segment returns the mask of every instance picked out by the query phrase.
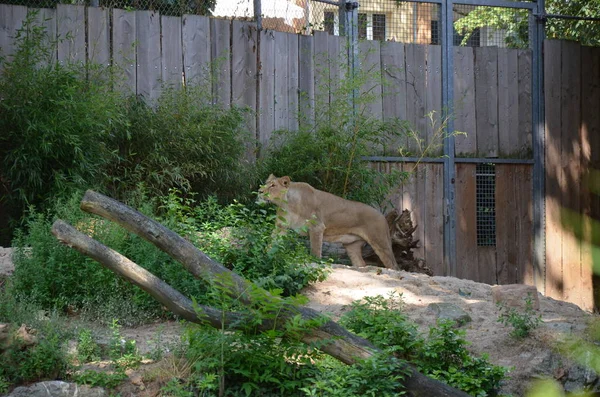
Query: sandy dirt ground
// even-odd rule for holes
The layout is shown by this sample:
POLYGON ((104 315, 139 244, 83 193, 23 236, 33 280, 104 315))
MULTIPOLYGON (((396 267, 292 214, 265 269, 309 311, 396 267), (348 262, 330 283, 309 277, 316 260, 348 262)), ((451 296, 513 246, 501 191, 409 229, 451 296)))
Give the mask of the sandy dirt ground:
MULTIPOLYGON (((516 340, 509 336, 510 329, 497 322, 499 310, 492 300, 491 285, 449 277, 431 277, 424 275, 370 267, 357 269, 335 264, 327 280, 308 287, 303 292, 309 299, 307 306, 327 314, 336 319, 346 312, 353 301, 369 296, 381 295, 386 296, 393 292, 402 295, 407 315, 415 322, 423 333, 427 333, 430 326, 435 325, 436 313, 428 306, 433 303, 452 303, 468 313, 472 321, 463 326, 472 351, 477 354, 487 353, 491 362, 511 368, 509 373, 510 379, 504 384, 502 392, 514 396, 523 396, 530 379, 542 376, 558 377, 557 373, 544 373, 549 368, 548 361, 556 360, 552 348, 554 341, 565 335, 571 338, 582 334, 591 320, 596 316, 581 310, 576 306, 539 295, 542 324, 528 339, 516 340)), ((162 342, 176 341, 182 328, 176 321, 139 327, 122 329, 122 336, 136 340, 142 352, 152 350, 159 334, 162 342)), ((6 249, 0 249, 0 274, 11 274, 13 264, 8 260, 6 249)), ((554 371, 562 371, 554 365, 554 371)))

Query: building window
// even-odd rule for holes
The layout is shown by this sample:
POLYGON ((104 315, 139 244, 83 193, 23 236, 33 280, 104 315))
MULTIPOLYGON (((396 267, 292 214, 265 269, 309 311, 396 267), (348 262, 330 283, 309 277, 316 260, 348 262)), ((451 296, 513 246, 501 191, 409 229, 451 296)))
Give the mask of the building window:
POLYGON ((334 35, 335 33, 336 21, 336 13, 328 11, 327 10, 324 14, 324 31, 330 34, 330 35, 334 35))
POLYGON ((384 41, 386 38, 386 14, 373 14, 359 13, 358 18, 358 33, 359 39, 378 40, 384 41))
POLYGON ((477 243, 478 246, 496 246, 496 225, 495 202, 495 164, 477 164, 476 169, 476 211, 477 243))
MULTIPOLYGON (((469 37, 466 42, 465 46, 470 47, 481 47, 481 36, 480 29, 476 28, 469 37)), ((460 46, 465 36, 460 34, 454 29, 454 33, 453 42, 454 46, 460 46)))
POLYGON ((430 44, 435 45, 439 45, 441 44, 440 39, 441 41, 440 29, 440 25, 439 21, 435 20, 431 20, 431 40, 430 44))

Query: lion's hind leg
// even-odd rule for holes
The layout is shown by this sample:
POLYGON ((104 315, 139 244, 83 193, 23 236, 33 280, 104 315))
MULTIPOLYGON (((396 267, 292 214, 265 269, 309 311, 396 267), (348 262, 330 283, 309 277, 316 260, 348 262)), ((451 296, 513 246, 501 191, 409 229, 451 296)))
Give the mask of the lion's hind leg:
POLYGON ((362 256, 362 248, 365 242, 363 240, 359 240, 348 244, 344 244, 344 248, 345 248, 353 266, 358 267, 362 267, 367 266, 362 256))

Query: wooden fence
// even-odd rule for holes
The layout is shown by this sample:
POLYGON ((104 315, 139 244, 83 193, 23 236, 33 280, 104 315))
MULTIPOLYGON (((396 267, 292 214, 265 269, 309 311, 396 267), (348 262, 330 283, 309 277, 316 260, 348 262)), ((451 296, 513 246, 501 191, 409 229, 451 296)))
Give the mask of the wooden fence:
MULTIPOLYGON (((322 32, 309 36, 255 29, 253 23, 195 16, 169 17, 150 11, 130 11, 59 4, 56 9, 40 9, 37 19, 53 37, 61 37, 55 56, 58 61, 113 63, 125 71, 123 88, 153 101, 160 95, 162 82, 176 86, 209 80, 214 100, 226 106, 239 105, 255 110, 248 125, 262 144, 267 143, 273 131, 280 128, 297 129, 300 114, 311 120, 322 105, 335 97, 339 80, 345 77, 345 40, 322 32)), ((545 63, 546 117, 547 255, 546 294, 589 308, 592 301, 592 243, 598 244, 600 209, 597 180, 586 178, 589 169, 600 169, 599 143, 600 117, 597 113, 600 103, 600 49, 580 48, 577 44, 551 41, 546 44, 545 63)), ((456 157, 504 157, 531 158, 531 65, 531 51, 491 47, 454 47, 454 128, 467 134, 456 137, 456 157)), ((532 165, 496 164, 496 247, 480 247, 476 240, 475 164, 459 162, 456 168, 457 239, 457 276, 490 283, 532 282, 532 165)), ((361 67, 384 81, 373 79, 361 90, 377 94, 366 110, 370 116, 382 119, 398 117, 410 121, 427 144, 438 138, 425 114, 434 111, 441 115, 441 50, 440 46, 367 41, 360 43, 361 67)), ((412 209, 422 246, 417 253, 440 275, 451 275, 443 257, 445 210, 442 163, 421 163, 410 181, 399 187, 392 199, 396 207, 412 209)), ((0 5, 0 47, 9 56, 14 50, 13 37, 30 10, 23 6, 0 5)), ((379 170, 414 169, 414 164, 378 163, 379 170)), ((413 141, 407 140, 399 143, 410 151, 418 151, 413 141)))

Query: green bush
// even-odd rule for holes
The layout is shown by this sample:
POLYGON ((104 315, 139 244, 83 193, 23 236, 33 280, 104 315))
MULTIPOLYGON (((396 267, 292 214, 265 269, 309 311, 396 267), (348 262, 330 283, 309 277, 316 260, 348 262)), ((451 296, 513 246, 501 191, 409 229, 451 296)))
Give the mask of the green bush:
POLYGON ((97 76, 111 76, 110 72, 93 65, 86 69, 76 64, 51 62, 51 51, 56 43, 49 43, 45 29, 34 25, 35 13, 29 13, 22 29, 18 31, 15 41, 16 51, 11 60, 4 59, 0 61, 3 71, 0 76, 0 178, 6 186, 6 197, 8 208, 15 220, 19 218, 23 210, 29 205, 48 207, 57 197, 70 194, 73 188, 86 188, 102 181, 104 167, 115 159, 113 153, 106 143, 106 138, 126 123, 123 101, 119 95, 113 91, 111 82, 97 76), (88 79, 81 78, 88 75, 88 79))
POLYGON ((491 364, 486 356, 476 357, 467 350, 467 342, 464 338, 465 331, 456 328, 452 321, 440 321, 436 327, 430 327, 429 337, 426 339, 417 334, 415 325, 407 321, 406 315, 402 313, 402 303, 399 297, 391 296, 389 300, 377 296, 353 303, 351 310, 343 316, 341 323, 345 325, 352 331, 370 340, 379 347, 411 362, 424 374, 462 390, 474 396, 484 396, 493 395, 506 375, 506 368, 491 364))
POLYGON ((234 107, 226 109, 219 105, 211 103, 204 85, 179 89, 164 87, 155 106, 150 106, 138 98, 130 98, 125 107, 128 123, 126 127, 117 130, 115 134, 110 136, 109 146, 118 152, 118 158, 107 171, 109 178, 106 184, 110 195, 119 199, 123 193, 142 183, 152 196, 165 196, 172 187, 185 192, 194 192, 202 196, 214 194, 225 200, 248 195, 253 186, 252 164, 245 160, 246 147, 252 143, 245 127, 245 109, 234 107))
POLYGON ((528 296, 525 300, 525 308, 523 311, 519 311, 514 308, 509 308, 499 302, 498 307, 500 312, 497 321, 506 326, 510 324, 513 328, 510 334, 513 338, 520 339, 525 338, 530 335, 531 332, 539 326, 542 321, 541 315, 535 313, 531 296, 528 296))

